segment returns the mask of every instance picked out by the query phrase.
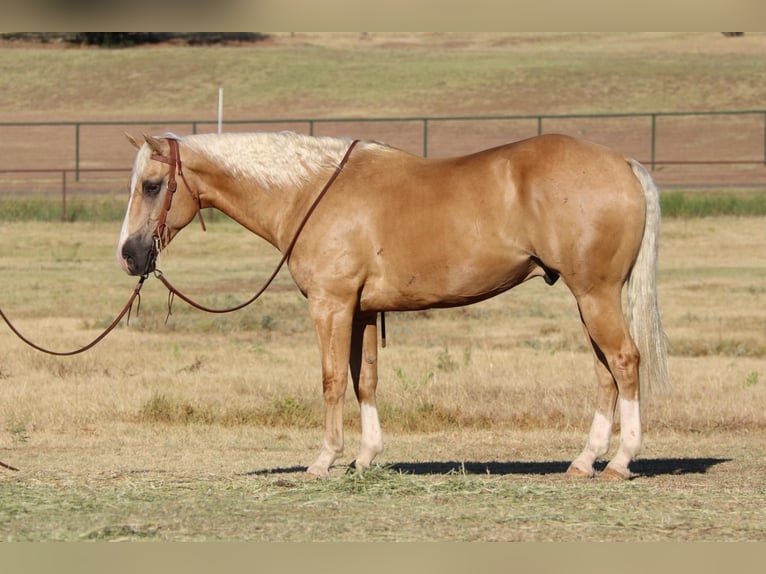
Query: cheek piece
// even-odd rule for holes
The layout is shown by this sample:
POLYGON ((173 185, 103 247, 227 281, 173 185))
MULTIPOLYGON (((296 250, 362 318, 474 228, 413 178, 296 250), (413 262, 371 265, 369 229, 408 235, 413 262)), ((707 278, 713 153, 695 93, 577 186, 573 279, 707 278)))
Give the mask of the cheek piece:
POLYGON ((199 218, 203 231, 207 231, 201 211, 201 199, 198 193, 194 193, 183 172, 178 141, 174 139, 168 139, 170 150, 169 157, 158 154, 152 154, 150 159, 169 165, 170 169, 168 177, 167 191, 158 222, 153 235, 152 251, 150 255, 148 268, 152 269, 158 255, 162 248, 166 246, 169 240, 169 235, 167 227, 167 219, 171 206, 173 197, 177 188, 176 174, 181 178, 190 194, 195 201, 196 213, 199 218))

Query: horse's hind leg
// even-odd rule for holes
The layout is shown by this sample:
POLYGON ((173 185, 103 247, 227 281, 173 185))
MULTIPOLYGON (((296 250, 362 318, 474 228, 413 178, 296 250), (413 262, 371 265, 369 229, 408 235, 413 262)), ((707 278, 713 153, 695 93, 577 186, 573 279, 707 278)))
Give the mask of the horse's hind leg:
POLYGON ((596 369, 599 383, 597 408, 586 447, 570 466, 570 474, 593 475, 593 461, 607 451, 616 401, 619 396, 620 416, 620 444, 617 452, 605 469, 604 476, 628 479, 631 475, 628 466, 640 449, 642 441, 642 433, 639 404, 639 381, 638 377, 639 357, 638 350, 630 335, 622 313, 619 287, 603 292, 592 291, 578 299, 582 319, 592 343, 597 365, 596 369))
POLYGON ((383 441, 376 403, 376 391, 378 375, 377 368, 377 335, 376 314, 355 318, 352 331, 350 362, 351 374, 357 399, 360 407, 361 421, 361 445, 360 450, 355 460, 355 465, 357 469, 368 467, 377 455, 383 451, 383 441))
POLYGON ((586 335, 590 341, 594 356, 595 369, 598 381, 596 408, 586 446, 582 453, 573 461, 566 473, 572 476, 593 477, 595 473, 593 465, 597 459, 607 454, 609 447, 613 424, 614 413, 618 395, 618 390, 616 382, 607 365, 603 354, 590 337, 591 336, 585 328, 586 335))

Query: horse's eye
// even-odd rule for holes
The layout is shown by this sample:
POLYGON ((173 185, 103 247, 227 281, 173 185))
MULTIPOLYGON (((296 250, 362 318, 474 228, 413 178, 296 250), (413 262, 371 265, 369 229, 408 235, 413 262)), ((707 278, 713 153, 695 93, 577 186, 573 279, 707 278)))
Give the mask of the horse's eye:
POLYGON ((158 195, 161 189, 162 185, 162 181, 143 181, 143 193, 148 196, 154 196, 158 195))

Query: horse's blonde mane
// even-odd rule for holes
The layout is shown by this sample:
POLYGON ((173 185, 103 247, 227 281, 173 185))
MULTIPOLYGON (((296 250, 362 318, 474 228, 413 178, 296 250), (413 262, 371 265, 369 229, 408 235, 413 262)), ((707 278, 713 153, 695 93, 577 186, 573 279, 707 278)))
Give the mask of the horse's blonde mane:
POLYGON ((289 185, 298 186, 311 179, 313 175, 326 168, 334 168, 339 164, 351 143, 349 138, 319 137, 312 137, 290 132, 200 134, 177 138, 193 151, 202 154, 213 161, 232 176, 239 178, 254 179, 264 190, 289 185))

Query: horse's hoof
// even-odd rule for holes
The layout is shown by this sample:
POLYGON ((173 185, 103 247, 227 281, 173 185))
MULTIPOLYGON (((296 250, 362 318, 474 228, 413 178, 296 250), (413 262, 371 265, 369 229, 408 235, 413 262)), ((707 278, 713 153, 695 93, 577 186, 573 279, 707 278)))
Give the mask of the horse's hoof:
POLYGON ((582 469, 574 465, 574 463, 569 466, 566 472, 567 476, 575 478, 593 478, 594 472, 591 468, 590 472, 582 469))
POLYGON ((616 470, 608 465, 599 475, 599 477, 607 480, 622 481, 630 480, 637 476, 626 469, 624 472, 616 470))
POLYGON ((307 478, 316 479, 323 479, 329 477, 329 470, 312 466, 307 469, 305 474, 307 478))

